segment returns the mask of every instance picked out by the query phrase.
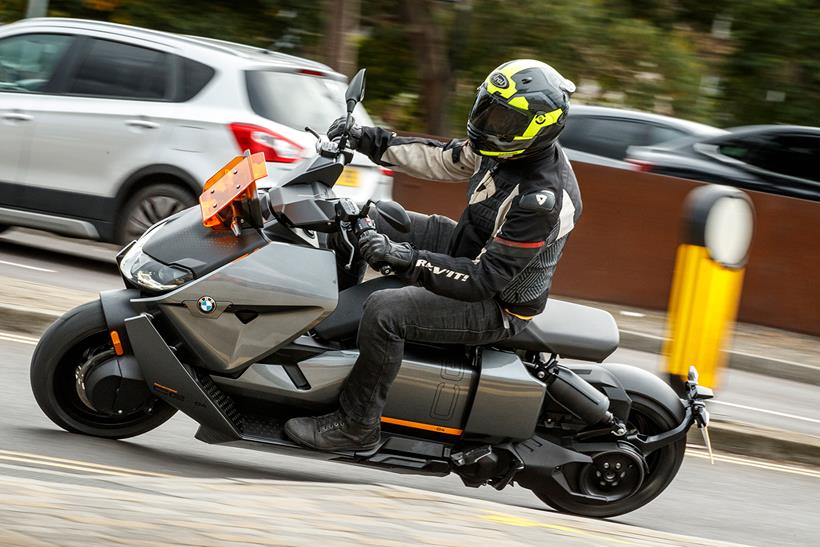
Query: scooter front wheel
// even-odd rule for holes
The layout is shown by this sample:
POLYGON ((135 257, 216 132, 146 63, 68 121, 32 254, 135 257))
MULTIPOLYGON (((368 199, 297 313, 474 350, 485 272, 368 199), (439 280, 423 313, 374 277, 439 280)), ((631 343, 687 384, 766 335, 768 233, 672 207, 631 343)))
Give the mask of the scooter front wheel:
POLYGON ((39 341, 31 360, 30 379, 33 393, 38 404, 45 414, 57 425, 70 432, 115 439, 132 437, 148 432, 168 420, 177 410, 151 395, 139 408, 118 414, 98 412, 78 388, 77 376, 88 363, 115 356, 101 304, 98 300, 80 306, 68 312, 48 328, 39 341))

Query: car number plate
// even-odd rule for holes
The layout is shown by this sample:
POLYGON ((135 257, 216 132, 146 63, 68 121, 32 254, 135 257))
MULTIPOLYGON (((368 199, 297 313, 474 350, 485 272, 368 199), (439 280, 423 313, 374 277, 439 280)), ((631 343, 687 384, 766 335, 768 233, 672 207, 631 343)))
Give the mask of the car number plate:
POLYGON ((359 177, 360 173, 359 173, 358 169, 352 168, 346 168, 342 173, 336 183, 339 186, 356 187, 360 187, 359 177))

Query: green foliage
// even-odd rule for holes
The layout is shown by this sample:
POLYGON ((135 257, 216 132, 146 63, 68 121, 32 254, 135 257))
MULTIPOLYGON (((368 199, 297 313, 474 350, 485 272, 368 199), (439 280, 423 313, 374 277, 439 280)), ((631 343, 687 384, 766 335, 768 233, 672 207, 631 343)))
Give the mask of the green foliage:
POLYGON ((721 97, 721 106, 733 124, 771 123, 790 123, 808 125, 820 125, 820 22, 820 4, 815 0, 735 0, 731 7, 734 23, 732 41, 736 50, 724 62, 725 90, 721 97))
POLYGON ((0 0, 0 24, 12 22, 24 17, 27 4, 27 0, 0 0))
POLYGON ((244 0, 240 3, 212 0, 188 0, 184 2, 170 2, 163 0, 49 0, 49 16, 86 18, 139 26, 176 33, 197 35, 244 43, 261 47, 275 46, 282 51, 310 51, 314 48, 319 36, 321 9, 314 3, 308 3, 297 0, 244 0))
MULTIPOLYGON (((452 134, 461 134, 477 86, 492 68, 512 58, 533 57, 549 63, 580 85, 575 102, 593 102, 651 110, 720 125, 781 122, 820 125, 820 5, 817 0, 673 0, 574 0, 570 2, 490 0, 436 1, 434 19, 443 28, 454 79, 449 116, 452 134), (716 19, 722 22, 723 33, 712 34, 716 19)), ((248 0, 238 3, 221 0, 188 0, 183 3, 164 0, 50 0, 49 15, 100 19, 182 33, 215 37, 318 58, 326 2, 298 0, 248 0)), ((359 64, 369 68, 367 102, 369 110, 391 126, 424 132, 421 96, 437 83, 421 81, 416 52, 401 9, 409 0, 361 0, 359 64)), ((0 22, 10 22, 23 16, 27 0, 0 0, 0 22)))

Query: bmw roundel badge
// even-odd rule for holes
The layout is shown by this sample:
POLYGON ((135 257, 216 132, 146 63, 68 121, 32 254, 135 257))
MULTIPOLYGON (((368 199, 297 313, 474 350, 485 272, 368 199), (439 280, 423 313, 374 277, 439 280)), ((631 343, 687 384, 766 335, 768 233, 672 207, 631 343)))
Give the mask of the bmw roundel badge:
POLYGON ((198 306, 200 310, 204 313, 209 313, 213 312, 216 308, 216 304, 212 297, 206 296, 202 296, 198 301, 198 306))

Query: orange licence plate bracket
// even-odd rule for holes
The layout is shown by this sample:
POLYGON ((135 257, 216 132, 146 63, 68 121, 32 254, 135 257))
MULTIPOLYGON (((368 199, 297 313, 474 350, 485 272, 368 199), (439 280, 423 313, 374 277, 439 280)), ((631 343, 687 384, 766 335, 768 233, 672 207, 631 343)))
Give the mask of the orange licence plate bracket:
POLYGON ((256 180, 266 177, 267 173, 263 152, 246 156, 237 156, 220 169, 205 184, 199 201, 204 227, 217 227, 225 224, 219 214, 230 208, 235 201, 254 198, 256 193, 256 180))

